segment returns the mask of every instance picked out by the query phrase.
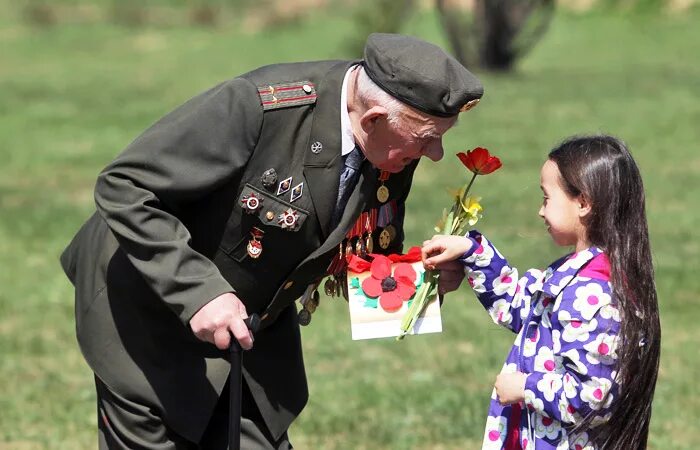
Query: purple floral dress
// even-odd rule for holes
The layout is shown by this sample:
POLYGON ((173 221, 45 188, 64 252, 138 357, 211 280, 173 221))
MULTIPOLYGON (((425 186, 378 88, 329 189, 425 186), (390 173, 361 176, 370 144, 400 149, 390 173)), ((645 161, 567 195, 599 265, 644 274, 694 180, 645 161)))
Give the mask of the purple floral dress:
MULTIPOLYGON (((462 257, 468 281, 494 322, 516 333, 517 337, 504 365, 502 373, 522 372, 528 374, 518 429, 509 433, 520 433, 516 440, 524 450, 593 450, 597 448, 584 431, 574 435, 569 433, 570 428, 590 412, 594 414, 593 427, 609 419, 611 402, 617 397, 618 388, 615 367, 620 315, 611 294, 608 259, 600 249, 594 247, 564 257, 554 262, 544 272, 533 268, 519 278, 517 269, 512 267, 492 244, 478 232, 472 231, 467 235, 473 242, 472 249, 462 257)), ((500 405, 493 390, 482 449, 500 450, 505 448, 511 414, 517 419, 516 407, 500 405)))

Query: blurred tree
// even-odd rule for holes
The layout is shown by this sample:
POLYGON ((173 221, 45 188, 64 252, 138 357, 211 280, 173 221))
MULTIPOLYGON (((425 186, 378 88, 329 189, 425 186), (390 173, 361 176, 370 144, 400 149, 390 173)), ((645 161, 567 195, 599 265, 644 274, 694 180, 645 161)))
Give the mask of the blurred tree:
POLYGON ((365 42, 368 35, 374 32, 397 33, 413 11, 416 5, 416 0, 366 0, 360 2, 354 14, 355 31, 352 38, 348 40, 345 46, 345 50, 353 57, 361 57, 365 42))
POLYGON ((472 7, 466 7, 458 2, 446 0, 435 0, 441 21, 456 58, 467 67, 477 66, 494 71, 511 71, 516 61, 527 53, 539 40, 546 31, 553 15, 555 4, 554 0, 475 0, 472 7))

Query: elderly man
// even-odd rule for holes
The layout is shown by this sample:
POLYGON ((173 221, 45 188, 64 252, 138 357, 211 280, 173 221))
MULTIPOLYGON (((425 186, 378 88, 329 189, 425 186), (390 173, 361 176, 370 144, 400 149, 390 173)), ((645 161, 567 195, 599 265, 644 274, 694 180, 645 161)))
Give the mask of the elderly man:
POLYGON ((189 449, 226 447, 228 362, 225 353, 232 335, 244 349, 242 447, 248 449, 291 448, 286 431, 308 398, 298 323, 307 324, 319 300, 316 290, 324 277, 326 294, 343 292, 344 263, 347 253, 396 252, 402 249, 404 204, 420 156, 437 161, 443 156, 442 137, 461 113, 477 103, 484 90, 478 80, 455 60, 433 45, 407 36, 376 34, 369 36, 363 60, 313 62, 267 66, 222 83, 186 102, 145 131, 99 175, 95 191, 97 211, 83 226, 60 259, 76 290, 76 320, 79 345, 96 378, 100 448, 189 449), (253 312, 262 316, 261 330, 252 337, 242 320, 253 312), (294 300, 304 298, 303 308, 298 312, 294 300))

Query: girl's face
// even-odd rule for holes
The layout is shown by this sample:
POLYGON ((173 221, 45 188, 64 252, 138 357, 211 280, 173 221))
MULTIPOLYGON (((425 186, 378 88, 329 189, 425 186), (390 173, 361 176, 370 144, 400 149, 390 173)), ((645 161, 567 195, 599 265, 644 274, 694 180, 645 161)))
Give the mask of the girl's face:
POLYGON ((560 246, 575 246, 577 252, 589 247, 584 226, 582 220, 591 209, 582 196, 570 197, 561 185, 561 176, 557 164, 548 159, 541 169, 541 186, 544 196, 543 203, 539 211, 539 216, 543 218, 548 231, 556 244, 560 246))

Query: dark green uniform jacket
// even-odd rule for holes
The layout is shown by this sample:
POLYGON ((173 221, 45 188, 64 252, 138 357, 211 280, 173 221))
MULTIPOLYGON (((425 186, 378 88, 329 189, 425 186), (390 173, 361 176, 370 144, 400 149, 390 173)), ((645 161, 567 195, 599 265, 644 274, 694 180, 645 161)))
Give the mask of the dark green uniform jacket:
MULTIPOLYGON (((265 316, 264 328, 255 335, 254 349, 244 354, 244 376, 273 436, 280 436, 304 407, 308 396, 295 303, 309 284, 323 276, 343 237, 362 211, 377 207, 378 171, 366 163, 338 226, 333 228, 330 220, 336 202, 341 168, 340 94, 343 77, 353 61, 325 61, 263 67, 219 85, 191 99, 144 132, 99 175, 95 192, 97 212, 85 223, 60 259, 64 269, 76 288, 76 323, 79 346, 92 369, 112 390, 128 398, 158 408, 168 424, 188 439, 198 442, 227 378, 229 367, 225 353, 197 339, 190 330, 188 320, 205 304, 224 292, 235 292, 245 304, 248 312, 265 316), (277 195, 277 186, 265 188, 260 175, 273 167, 281 180, 292 177, 292 187, 303 182, 301 197, 292 201, 289 192, 277 195), (252 226, 264 230, 262 255, 255 260, 246 252, 252 226), (299 214, 295 230, 283 229, 277 217, 290 207, 299 214), (242 198, 253 192, 262 199, 262 205, 252 214, 242 210, 242 198)), ((401 251, 403 208, 416 164, 412 164, 399 174, 392 175, 386 183, 399 208, 393 223, 400 231, 388 251, 401 251)))

